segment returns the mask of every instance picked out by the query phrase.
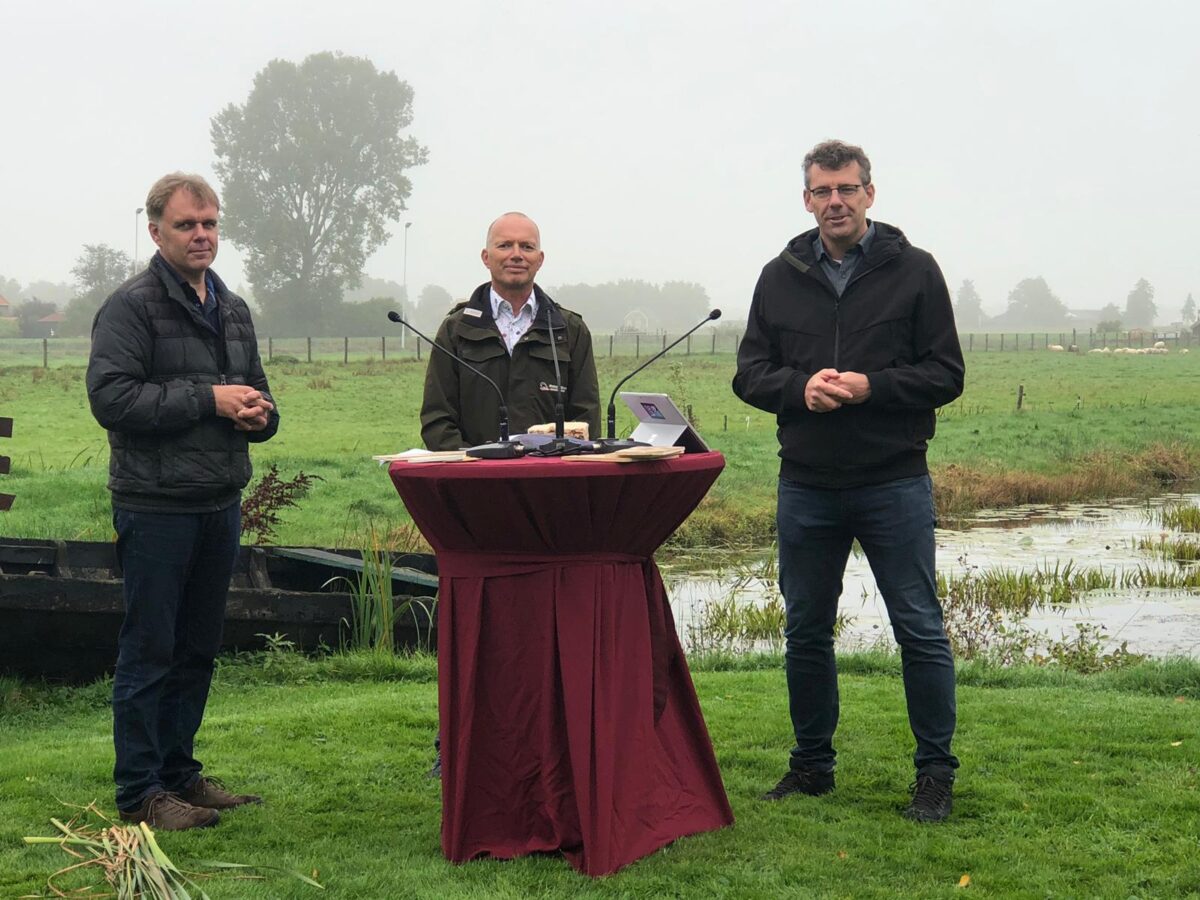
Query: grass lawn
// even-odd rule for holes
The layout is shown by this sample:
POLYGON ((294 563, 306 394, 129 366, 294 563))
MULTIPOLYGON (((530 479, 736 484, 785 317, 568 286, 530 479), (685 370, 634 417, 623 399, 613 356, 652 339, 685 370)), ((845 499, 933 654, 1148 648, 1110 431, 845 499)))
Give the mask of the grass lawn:
MULTIPOLYGON (((969 354, 965 396, 942 410, 929 454, 940 499, 953 498, 953 508, 1022 502, 1091 499, 1162 490, 1174 478, 1200 475, 1200 352, 1159 356, 1099 356, 1024 351, 969 354), (1018 386, 1026 391, 1022 410, 1015 409, 1018 386)), ((284 479, 302 471, 322 477, 298 508, 285 512, 277 543, 364 546, 370 528, 383 535, 410 522, 385 473, 369 456, 419 446, 418 414, 425 363, 412 360, 342 364, 333 362, 274 364, 267 371, 284 417, 278 437, 253 449, 258 472, 275 463, 284 479)), ((88 411, 81 366, 0 368, 0 415, 14 417, 14 435, 0 451, 12 457, 12 473, 0 479, 2 490, 18 496, 0 527, 9 536, 107 540, 111 535, 110 506, 105 484, 108 455, 106 438, 88 411)), ((730 354, 667 357, 628 384, 631 389, 669 392, 681 407, 691 406, 707 442, 726 455, 727 469, 678 538, 687 545, 768 544, 773 524, 778 451, 773 417, 743 404, 729 390, 736 359, 730 354)), ((631 358, 600 358, 599 379, 606 392, 632 367, 631 358)), ((633 422, 621 404, 619 427, 627 430, 633 422)))
MULTIPOLYGON (((838 788, 831 796, 765 803, 756 798, 785 771, 789 729, 782 673, 773 660, 741 660, 731 672, 701 662, 695 678, 737 821, 733 828, 685 839, 599 882, 578 875, 557 855, 452 866, 439 853, 439 783, 425 779, 436 722, 434 662, 427 658, 380 662, 344 657, 315 662, 267 655, 221 668, 198 749, 213 773, 267 796, 266 805, 229 812, 215 830, 159 835, 165 850, 184 868, 204 859, 280 865, 320 876, 325 894, 277 874, 259 883, 216 878, 204 883, 212 898, 443 898, 620 897, 759 898, 769 897, 926 898, 965 896, 959 882, 969 875, 968 897, 1200 897, 1200 770, 1200 663, 1151 663, 1099 676, 1079 677, 1043 669, 997 670, 974 666, 960 668, 958 752, 963 760, 953 817, 942 826, 919 826, 899 817, 910 778, 910 744, 896 657, 844 657, 838 788)), ((41 891, 46 875, 68 861, 55 847, 23 847, 22 836, 50 833, 49 818, 70 815, 58 800, 112 809, 110 724, 104 685, 56 692, 0 680, 0 897, 41 891)))

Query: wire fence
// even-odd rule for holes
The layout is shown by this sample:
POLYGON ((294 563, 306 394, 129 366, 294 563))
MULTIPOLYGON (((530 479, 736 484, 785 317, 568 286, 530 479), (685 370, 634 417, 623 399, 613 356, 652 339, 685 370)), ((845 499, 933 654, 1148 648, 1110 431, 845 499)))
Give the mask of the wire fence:
MULTIPOLYGON (((1106 332, 1076 331, 1010 333, 984 332, 959 333, 963 349, 968 352, 1086 351, 1099 348, 1151 348, 1161 342, 1168 351, 1200 346, 1200 338, 1192 331, 1155 332, 1148 330, 1106 332)), ((371 361, 426 360, 431 348, 418 338, 391 336, 370 337, 308 337, 280 338, 265 336, 259 338, 260 355, 269 364, 332 362, 346 364, 371 361)), ((89 337, 55 337, 51 338, 0 338, 0 367, 85 366, 91 345, 89 337)), ((648 357, 666 348, 679 336, 666 333, 593 334, 594 354, 599 357, 648 357)), ((711 329, 691 335, 670 351, 671 356, 736 354, 743 335, 740 331, 711 329)))

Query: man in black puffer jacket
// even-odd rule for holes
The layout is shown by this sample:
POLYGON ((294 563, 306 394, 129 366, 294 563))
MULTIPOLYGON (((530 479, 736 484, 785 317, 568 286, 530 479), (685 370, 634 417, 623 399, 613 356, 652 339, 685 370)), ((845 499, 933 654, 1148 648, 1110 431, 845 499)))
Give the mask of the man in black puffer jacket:
POLYGON ((939 822, 950 813, 957 760, 950 747, 956 724, 955 670, 936 590, 933 498, 926 460, 927 441, 934 435, 935 410, 963 392, 964 365, 945 281, 932 255, 911 245, 899 229, 865 218, 875 196, 869 161, 860 148, 832 140, 815 147, 804 159, 805 205, 819 226, 793 239, 782 253, 765 266, 755 290, 732 389, 742 400, 777 416, 781 460, 777 516, 779 583, 786 607, 785 664, 795 742, 788 772, 763 799, 823 794, 834 789, 834 736, 839 708, 833 636, 844 569, 856 538, 874 573, 901 655, 909 720, 916 742, 914 792, 904 814, 915 821, 939 822))
POLYGON ((201 775, 202 765, 193 757, 193 740, 202 720, 223 625, 226 598, 240 539, 240 492, 252 476, 248 444, 273 437, 280 421, 262 368, 249 309, 210 269, 217 250, 218 197, 202 177, 173 173, 156 182, 146 200, 149 232, 159 249, 146 270, 126 282, 106 300, 95 317, 86 385, 92 412, 110 436, 109 481, 126 608, 113 687, 116 800, 122 819, 172 831, 217 824, 220 810, 260 800, 257 796, 230 793, 215 780, 201 775))

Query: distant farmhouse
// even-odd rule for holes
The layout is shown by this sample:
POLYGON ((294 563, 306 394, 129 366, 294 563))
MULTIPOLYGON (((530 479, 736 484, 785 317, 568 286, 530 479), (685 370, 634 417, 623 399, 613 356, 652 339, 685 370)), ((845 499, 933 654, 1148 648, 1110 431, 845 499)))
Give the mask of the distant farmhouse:
POLYGON ((66 318, 65 314, 61 312, 54 312, 37 320, 37 336, 46 337, 53 337, 61 332, 62 324, 66 318))

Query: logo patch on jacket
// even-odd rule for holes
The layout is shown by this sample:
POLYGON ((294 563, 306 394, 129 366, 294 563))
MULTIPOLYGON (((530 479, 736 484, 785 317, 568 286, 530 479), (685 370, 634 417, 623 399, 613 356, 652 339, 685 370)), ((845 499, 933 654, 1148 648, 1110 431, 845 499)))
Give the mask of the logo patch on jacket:
POLYGON ((553 392, 564 393, 568 390, 565 386, 549 384, 543 381, 539 383, 539 390, 545 392, 553 392))

